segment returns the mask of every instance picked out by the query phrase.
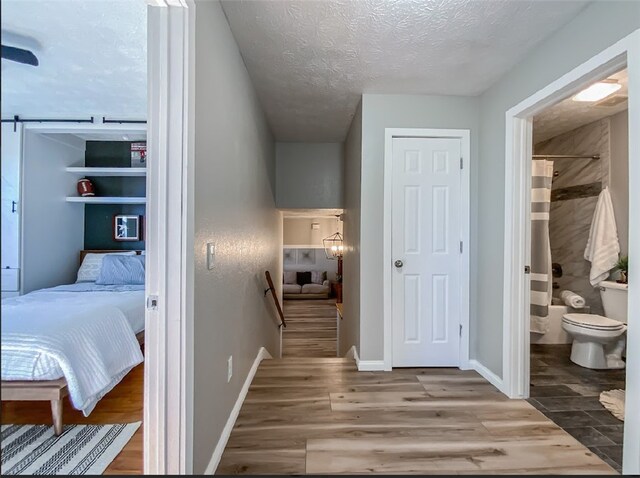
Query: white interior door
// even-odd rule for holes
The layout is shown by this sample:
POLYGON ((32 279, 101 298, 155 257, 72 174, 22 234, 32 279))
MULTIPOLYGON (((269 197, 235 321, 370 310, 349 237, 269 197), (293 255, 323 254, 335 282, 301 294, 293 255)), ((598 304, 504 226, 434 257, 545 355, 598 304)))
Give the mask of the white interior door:
POLYGON ((392 332, 393 338, 392 363, 393 367, 422 366, 459 366, 461 294, 460 282, 462 265, 461 254, 461 138, 393 138, 392 190, 392 258, 394 262, 392 284, 392 332))
POLYGON ((14 132, 14 123, 2 123, 0 140, 1 148, 1 189, 0 193, 1 201, 1 236, 0 240, 1 248, 2 285, 2 291, 19 291, 19 279, 18 275, 20 264, 19 254, 20 246, 20 229, 19 210, 20 188, 20 177, 22 125, 18 124, 14 132))

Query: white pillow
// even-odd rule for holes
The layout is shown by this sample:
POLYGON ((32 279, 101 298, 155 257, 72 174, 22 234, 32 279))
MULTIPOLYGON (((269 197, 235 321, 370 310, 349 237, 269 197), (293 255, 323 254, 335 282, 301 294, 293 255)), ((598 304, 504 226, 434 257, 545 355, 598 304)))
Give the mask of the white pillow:
POLYGON ((127 251, 125 252, 101 253, 87 253, 78 271, 76 282, 95 282, 99 277, 102 265, 102 260, 106 254, 129 255, 136 255, 136 251, 127 251))
POLYGON ((297 278, 297 272, 295 271, 284 271, 283 274, 283 283, 286 284, 296 284, 297 278))
POLYGON ((315 284, 322 285, 324 280, 326 279, 326 271, 311 271, 311 282, 315 284))

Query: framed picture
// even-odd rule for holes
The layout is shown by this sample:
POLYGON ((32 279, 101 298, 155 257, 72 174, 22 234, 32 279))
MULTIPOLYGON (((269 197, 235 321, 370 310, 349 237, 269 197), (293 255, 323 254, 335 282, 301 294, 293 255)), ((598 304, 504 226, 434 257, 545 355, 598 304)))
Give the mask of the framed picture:
POLYGON ((297 249, 297 263, 305 265, 311 265, 316 263, 315 249, 297 249))
POLYGON ((137 215, 114 215, 114 240, 119 241, 141 241, 140 227, 141 217, 137 215))
POLYGON ((285 265, 291 265, 296 263, 296 250, 294 249, 288 248, 284 248, 283 253, 283 261, 285 265))
POLYGON ((131 142, 131 167, 146 167, 146 142, 131 142))

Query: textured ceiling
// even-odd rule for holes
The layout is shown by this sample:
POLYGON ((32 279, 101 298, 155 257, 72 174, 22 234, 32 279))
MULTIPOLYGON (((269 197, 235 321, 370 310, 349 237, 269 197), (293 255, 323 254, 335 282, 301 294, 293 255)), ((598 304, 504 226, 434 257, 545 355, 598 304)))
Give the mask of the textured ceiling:
POLYGON ((146 119, 146 6, 144 0, 1 0, 2 44, 32 49, 41 63, 37 68, 2 59, 2 118, 15 114, 27 117, 65 117, 103 115, 110 117, 146 119))
POLYGON ((538 143, 598 120, 628 109, 628 73, 626 69, 609 77, 618 81, 622 86, 619 91, 602 101, 607 101, 618 96, 622 101, 612 106, 587 102, 576 102, 570 97, 548 108, 534 117, 533 128, 533 140, 534 144, 538 143))
POLYGON ((225 0, 223 7, 277 140, 282 141, 343 141, 361 93, 405 93, 455 95, 476 95, 482 92, 520 60, 536 44, 572 19, 588 3, 583 1, 405 0, 257 1, 225 0))

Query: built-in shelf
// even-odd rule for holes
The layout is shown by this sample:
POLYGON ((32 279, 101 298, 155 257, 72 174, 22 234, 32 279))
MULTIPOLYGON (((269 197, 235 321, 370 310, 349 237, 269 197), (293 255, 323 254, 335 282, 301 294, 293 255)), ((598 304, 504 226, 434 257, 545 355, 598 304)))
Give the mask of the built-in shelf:
POLYGON ((102 176, 124 177, 139 176, 146 176, 147 168, 121 167, 66 167, 66 172, 87 176, 95 176, 93 177, 102 176))
POLYGON ((65 198, 67 202, 83 203, 92 204, 146 204, 146 197, 105 197, 89 196, 87 197, 73 196, 65 198))

